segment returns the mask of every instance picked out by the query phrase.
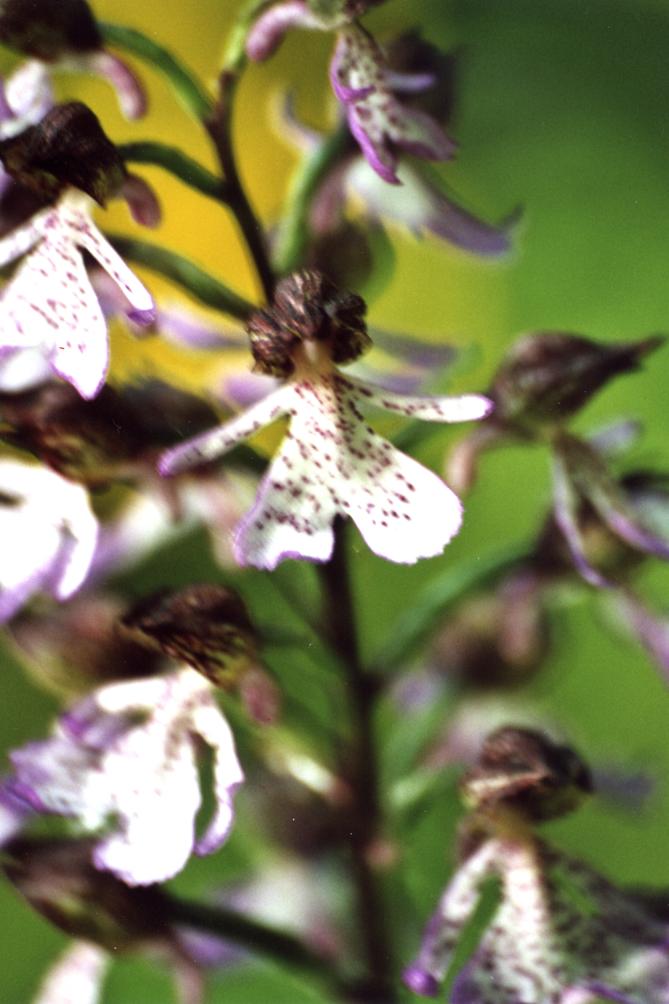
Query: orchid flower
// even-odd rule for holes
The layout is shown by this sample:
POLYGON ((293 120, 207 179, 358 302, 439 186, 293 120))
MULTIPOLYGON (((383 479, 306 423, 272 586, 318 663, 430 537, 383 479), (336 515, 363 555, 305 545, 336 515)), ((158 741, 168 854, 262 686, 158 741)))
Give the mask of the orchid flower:
POLYGON ((11 754, 19 789, 37 812, 73 817, 84 832, 101 832, 94 853, 94 863, 100 870, 108 870, 130 885, 145 885, 169 879, 183 868, 193 850, 202 856, 214 852, 228 836, 233 820, 232 796, 243 779, 230 730, 215 701, 213 685, 193 669, 183 668, 162 675, 106 685, 93 692, 60 718, 50 739, 27 744, 11 754), (195 837, 195 817, 201 803, 195 740, 199 736, 215 753, 214 778, 215 812, 203 837, 195 837))
POLYGON ((128 313, 134 321, 152 323, 155 307, 151 295, 95 226, 91 217, 93 200, 72 188, 64 194, 56 206, 43 210, 16 231, 0 241, 0 262, 2 266, 29 252, 3 294, 0 304, 0 360, 26 349, 37 351, 47 360, 52 371, 72 384, 85 399, 93 398, 103 386, 109 365, 109 349, 106 322, 85 269, 82 251, 90 253, 117 283, 130 305, 128 313))
MULTIPOLYGON (((330 69, 330 79, 334 93, 346 116, 350 130, 373 169, 389 184, 401 184, 397 172, 399 150, 427 160, 440 161, 451 159, 457 147, 433 117, 417 108, 405 106, 395 95, 397 80, 405 75, 391 74, 379 46, 355 19, 370 3, 334 4, 339 9, 327 14, 318 11, 306 0, 287 0, 269 7, 256 21, 248 35, 246 49, 251 60, 262 61, 271 55, 291 28, 338 32, 330 69)), ((428 86, 432 82, 423 74, 416 80, 414 75, 402 81, 403 89, 428 86)))
POLYGON ((351 517, 373 552, 389 560, 406 564, 439 554, 461 526, 461 504, 453 492, 436 475, 393 447, 365 422, 361 410, 371 405, 393 413, 435 422, 458 422, 482 418, 491 410, 489 401, 476 393, 455 398, 401 395, 344 375, 334 363, 353 361, 368 344, 361 318, 362 302, 358 297, 339 294, 317 273, 303 272, 279 284, 273 310, 259 312, 249 323, 255 358, 271 372, 289 371, 289 378, 266 397, 224 425, 165 452, 158 470, 166 476, 214 459, 281 416, 289 416, 290 428, 261 485, 253 507, 236 529, 235 552, 238 562, 270 569, 289 556, 325 562, 333 551, 333 521, 338 514, 351 517), (305 337, 294 334, 300 324, 298 310, 304 310, 305 337))
POLYGON ((452 1004, 522 1004, 586 1004, 597 997, 623 1004, 666 1004, 669 993, 669 926, 648 908, 640 896, 624 893, 586 865, 552 849, 535 838, 519 835, 489 838, 465 860, 451 880, 426 931, 420 954, 403 976, 407 986, 421 996, 436 997, 453 960, 456 945, 479 900, 481 887, 487 878, 497 877, 502 883, 501 902, 475 953, 457 976, 448 997, 452 1004))
POLYGON ((98 533, 97 521, 91 510, 86 490, 47 469, 3 457, 0 461, 0 547, 3 557, 0 573, 0 623, 9 619, 34 594, 41 591, 50 592, 56 600, 65 601, 78 590, 87 576, 94 555, 98 533))

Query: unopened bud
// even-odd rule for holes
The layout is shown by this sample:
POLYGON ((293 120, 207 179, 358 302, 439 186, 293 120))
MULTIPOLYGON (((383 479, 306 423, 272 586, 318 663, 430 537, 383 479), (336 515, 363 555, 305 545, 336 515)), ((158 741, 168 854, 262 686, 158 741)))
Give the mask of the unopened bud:
POLYGON ((121 620, 122 632, 140 644, 161 652, 178 662, 184 662, 200 672, 217 686, 226 689, 236 686, 243 675, 256 661, 255 633, 244 604, 236 594, 222 586, 210 584, 190 585, 177 592, 162 592, 144 600, 121 620))
POLYGON ((257 371, 276 376, 287 376, 294 370, 293 351, 304 341, 329 343, 331 358, 336 363, 353 362, 371 346, 364 318, 366 307, 364 301, 353 293, 340 291, 329 279, 316 270, 304 270, 290 276, 279 283, 271 306, 253 314, 247 326, 257 371))
POLYGON ((89 53, 101 49, 103 44, 99 29, 89 6, 85 0, 0 0, 0 42, 5 45, 23 54, 47 62, 53 62, 69 55, 89 53))
POLYGON ((67 187, 73 187, 87 194, 102 206, 111 198, 120 193, 126 180, 127 174, 123 160, 116 147, 107 137, 94 113, 81 102, 70 102, 53 107, 39 123, 0 143, 0 158, 8 174, 22 185, 49 199, 56 199, 67 187))
POLYGON ((107 384, 93 401, 85 401, 72 386, 64 382, 52 382, 25 393, 0 396, 0 413, 3 425, 3 438, 30 451, 63 476, 95 487, 104 486, 114 478, 119 466, 136 457, 143 445, 140 413, 119 393, 107 384))
POLYGON ((491 734, 484 743, 477 764, 465 774, 461 782, 461 793, 469 808, 486 812, 509 808, 525 819, 537 821, 553 818, 566 814, 579 805, 585 795, 592 792, 592 782, 588 768, 576 752, 567 746, 559 745, 541 732, 524 728, 504 727, 491 734))
POLYGON ((620 374, 636 370, 644 357, 664 343, 664 336, 656 335, 635 343, 601 344, 576 335, 557 332, 541 332, 521 337, 507 354, 495 376, 489 394, 495 404, 495 421, 533 431, 535 426, 562 422, 583 407, 592 396, 611 379, 620 374))
POLYGON ((169 938, 166 903, 158 887, 130 887, 109 873, 95 868, 91 857, 94 846, 93 840, 20 839, 11 842, 5 849, 6 863, 2 864, 6 875, 35 910, 69 935, 95 942, 111 951, 126 950, 141 941, 169 938))

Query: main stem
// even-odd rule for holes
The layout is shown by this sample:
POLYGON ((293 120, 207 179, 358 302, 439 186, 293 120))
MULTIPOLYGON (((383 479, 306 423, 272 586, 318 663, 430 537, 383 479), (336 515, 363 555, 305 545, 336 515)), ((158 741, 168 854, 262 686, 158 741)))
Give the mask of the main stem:
POLYGON ((354 792, 349 831, 350 841, 351 870, 354 886, 360 939, 364 950, 367 976, 355 999, 366 1004, 394 1004, 397 998, 393 986, 393 963, 391 946, 386 926, 382 890, 370 862, 370 852, 380 832, 382 819, 373 718, 375 690, 374 682, 365 671, 360 658, 353 602, 341 524, 338 519, 335 525, 335 546, 331 560, 320 568, 324 594, 324 615, 331 644, 339 656, 344 668, 351 714, 351 740, 343 768, 354 792))
POLYGON ((255 266, 267 303, 272 301, 275 279, 266 246, 263 230, 249 201, 239 175, 235 153, 232 133, 234 97, 238 81, 238 72, 224 69, 219 78, 219 97, 212 116, 204 123, 215 148, 225 182, 226 200, 233 211, 255 266))

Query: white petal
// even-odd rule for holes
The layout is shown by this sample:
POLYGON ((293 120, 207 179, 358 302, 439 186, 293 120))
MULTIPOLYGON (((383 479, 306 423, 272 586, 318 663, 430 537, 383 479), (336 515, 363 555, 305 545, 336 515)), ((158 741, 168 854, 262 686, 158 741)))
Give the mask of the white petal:
POLYGON ((365 476, 351 496, 346 510, 358 527, 370 549, 379 556, 395 562, 411 564, 420 559, 438 555, 459 530, 462 522, 462 506, 457 496, 436 474, 394 448, 390 443, 375 435, 368 434, 365 441, 365 476))
POLYGON ((64 221, 70 229, 70 236, 73 241, 92 255, 116 283, 132 306, 141 313, 155 311, 155 303, 150 293, 88 217, 84 213, 67 211, 63 216, 64 221))
POLYGON ((206 832, 196 845, 196 853, 201 854, 209 854, 219 847, 228 836, 233 820, 233 807, 232 800, 237 787, 244 781, 244 775, 236 754, 233 736, 229 726, 211 695, 209 701, 200 705, 193 714, 193 724, 196 731, 214 752, 214 792, 216 800, 216 809, 206 832))
POLYGON ((301 423, 295 420, 292 428, 284 438, 279 451, 259 486, 253 506, 240 523, 235 534, 235 555, 240 564, 270 569, 286 558, 293 557, 325 562, 331 555, 334 543, 332 521, 340 509, 336 501, 337 473, 325 469, 320 452, 322 444, 319 439, 314 444, 301 430, 301 423))
POLYGON ((364 403, 387 411, 394 412, 413 418, 428 421, 451 423, 481 419, 492 413, 493 404, 488 398, 477 394, 467 394, 454 397, 438 396, 405 395, 374 386, 347 376, 346 380, 355 388, 364 403))
POLYGON ((86 399, 94 397, 104 381, 108 365, 108 348, 106 324, 96 296, 88 278, 79 252, 55 214, 49 218, 45 237, 39 245, 24 261, 5 290, 0 305, 0 323, 3 331, 2 340, 5 345, 20 347, 40 346, 51 359, 55 371, 73 384, 86 399))
POLYGON ((57 599, 66 599, 79 588, 87 574, 92 561, 97 537, 97 522, 90 508, 87 492, 83 487, 72 483, 46 468, 3 458, 0 462, 0 492, 15 500, 14 504, 0 506, 0 548, 4 557, 0 566, 0 619, 6 619, 39 588, 49 589, 57 599))
POLYGON ((192 439, 162 454, 158 467, 161 474, 167 476, 176 474, 190 467, 202 464, 217 458, 248 437, 285 414, 290 407, 292 389, 290 385, 283 385, 253 406, 231 419, 221 426, 192 439))
MULTIPOLYGON (((41 222, 45 219, 52 217, 55 213, 51 210, 45 210, 0 240, 0 267, 4 267, 24 254, 34 246, 42 235, 41 222)), ((1 344, 6 345, 3 332, 1 344)))
POLYGON ((5 90, 7 101, 16 118, 2 124, 2 137, 14 136, 29 126, 37 124, 53 106, 54 100, 50 74, 45 64, 37 60, 28 60, 17 68, 6 81, 5 90))
POLYGON ((109 954, 98 946, 85 941, 78 941, 68 948, 65 952, 49 970, 33 1004, 97 1004, 101 997, 102 982, 109 963, 109 954))
POLYGON ((18 393, 35 388, 51 378, 51 370, 46 355, 40 348, 12 349, 4 355, 0 355, 0 393, 18 393))

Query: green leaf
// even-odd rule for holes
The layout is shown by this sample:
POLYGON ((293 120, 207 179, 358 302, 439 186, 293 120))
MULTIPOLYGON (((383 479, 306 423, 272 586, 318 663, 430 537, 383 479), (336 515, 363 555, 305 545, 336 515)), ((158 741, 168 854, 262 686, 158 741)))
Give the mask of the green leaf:
POLYGON ((463 929, 444 980, 444 986, 446 993, 444 1000, 449 1000, 452 987, 456 977, 477 949, 491 922, 500 904, 502 896, 500 881, 496 878, 490 878, 482 884, 478 903, 471 917, 463 929))
POLYGON ((196 77, 167 49, 138 30, 105 22, 98 22, 104 41, 109 45, 129 53, 156 69, 165 76, 180 101, 189 113, 199 121, 206 122, 211 116, 213 109, 213 102, 196 77))
POLYGON ((231 290, 222 282, 209 274, 193 262, 177 253, 145 241, 116 234, 107 234, 107 237, 122 257, 152 270, 170 279, 187 291, 197 300, 205 305, 244 321, 256 309, 254 305, 247 301, 231 290))
POLYGON ((385 673, 409 661, 417 652, 441 619, 454 606, 468 596, 493 582, 526 556, 527 548, 516 545, 483 558, 476 557, 447 570, 428 582, 389 635, 388 639, 372 661, 372 666, 380 673, 385 673))
POLYGON ((225 182, 177 148, 160 142, 150 141, 141 141, 118 145, 117 149, 126 162, 155 165, 165 169, 190 187, 217 201, 226 202, 226 189, 225 182))

